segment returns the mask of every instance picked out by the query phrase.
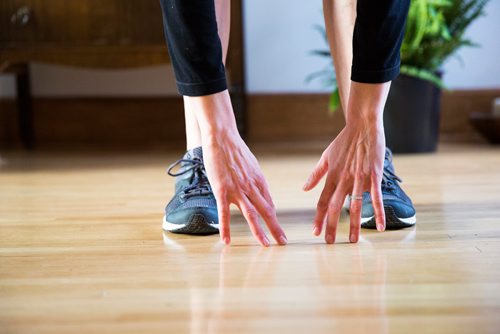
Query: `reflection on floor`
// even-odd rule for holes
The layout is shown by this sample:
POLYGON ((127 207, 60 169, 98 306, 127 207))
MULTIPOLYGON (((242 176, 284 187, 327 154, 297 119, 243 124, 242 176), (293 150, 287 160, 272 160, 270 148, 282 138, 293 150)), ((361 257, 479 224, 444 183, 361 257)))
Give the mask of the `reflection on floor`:
POLYGON ((161 231, 162 210, 173 187, 173 179, 166 176, 165 168, 176 156, 38 153, 11 152, 3 155, 0 170, 0 333, 44 332, 49 333, 89 332, 152 333, 317 333, 341 331, 348 333, 499 333, 500 326, 500 150, 489 147, 448 146, 441 148, 439 154, 395 156, 396 171, 405 181, 403 185, 416 204, 418 221, 416 228, 381 233, 363 230, 361 241, 357 245, 347 244, 347 215, 343 216, 336 245, 328 246, 311 234, 311 222, 319 190, 306 194, 299 190, 320 153, 276 154, 268 150, 257 153, 269 182, 290 244, 285 247, 260 248, 253 238, 236 210, 232 219, 232 247, 223 247, 216 236, 196 237, 168 234, 161 231))

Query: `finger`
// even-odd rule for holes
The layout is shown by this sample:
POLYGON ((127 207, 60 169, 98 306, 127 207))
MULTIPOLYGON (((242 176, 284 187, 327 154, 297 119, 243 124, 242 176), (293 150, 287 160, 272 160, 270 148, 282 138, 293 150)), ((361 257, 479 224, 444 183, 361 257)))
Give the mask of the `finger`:
POLYGON ((326 182, 319 199, 317 205, 316 215, 315 216, 313 226, 313 234, 318 236, 322 233, 323 226, 328 209, 331 198, 335 190, 335 185, 333 181, 333 177, 328 174, 326 182))
POLYGON ((254 192, 249 200, 255 207, 263 219, 267 226, 269 230, 278 244, 283 245, 287 244, 287 239, 285 234, 278 222, 274 205, 270 202, 266 200, 262 193, 254 192))
POLYGON ((320 159, 310 175, 308 179, 304 185, 303 188, 304 191, 308 191, 312 189, 316 186, 326 173, 328 169, 327 159, 323 155, 320 159))
POLYGON ((370 194, 375 215, 377 230, 380 231, 384 231, 386 226, 386 220, 384 207, 382 194, 381 189, 381 180, 376 177, 372 177, 370 194))
POLYGON ((335 242, 337 226, 339 221, 341 211, 343 202, 348 192, 345 185, 341 182, 337 187, 330 201, 328 208, 327 219, 327 223, 325 231, 325 239, 326 243, 331 244, 335 242))
POLYGON ((229 245, 230 243, 230 203, 223 197, 217 199, 217 206, 220 230, 220 236, 221 240, 224 244, 229 245))
POLYGON ((270 245, 270 242, 260 224, 257 211, 254 206, 253 206, 245 195, 239 200, 238 206, 243 215, 247 221, 249 225, 251 231, 254 236, 262 245, 266 247, 270 245))
POLYGON ((268 203, 274 207, 274 203, 269 191, 269 186, 265 178, 263 177, 258 181, 257 185, 261 195, 263 196, 267 203, 268 203))
POLYGON ((356 177, 355 180, 352 192, 352 196, 350 203, 350 208, 349 212, 350 218, 350 232, 349 239, 351 243, 356 243, 359 239, 360 230, 361 222, 362 199, 364 190, 364 178, 356 177))

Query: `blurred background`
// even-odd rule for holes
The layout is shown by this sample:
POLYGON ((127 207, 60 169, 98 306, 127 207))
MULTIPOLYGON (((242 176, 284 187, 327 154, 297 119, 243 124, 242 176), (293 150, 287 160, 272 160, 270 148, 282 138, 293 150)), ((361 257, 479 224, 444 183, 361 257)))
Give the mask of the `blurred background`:
MULTIPOLYGON (((184 142, 182 103, 176 91, 172 68, 169 64, 164 44, 160 8, 157 0, 69 1, 4 0, 0 6, 0 61, 2 72, 0 76, 0 148, 111 147, 120 147, 145 149, 166 146, 182 147, 184 142)), ((240 128, 250 143, 287 142, 323 142, 332 138, 343 126, 342 113, 328 111, 328 102, 332 88, 319 80, 306 81, 307 76, 330 66, 329 58, 313 56, 311 51, 326 48, 326 42, 315 26, 323 26, 322 1, 274 0, 232 1, 232 29, 228 74, 240 128)), ((492 114, 494 97, 500 96, 500 44, 498 36, 500 32, 500 1, 487 2, 482 15, 470 24, 464 35, 479 46, 461 48, 456 55, 447 59, 442 67, 442 78, 446 88, 442 93, 437 125, 441 141, 487 142, 470 116, 474 112, 492 114)))

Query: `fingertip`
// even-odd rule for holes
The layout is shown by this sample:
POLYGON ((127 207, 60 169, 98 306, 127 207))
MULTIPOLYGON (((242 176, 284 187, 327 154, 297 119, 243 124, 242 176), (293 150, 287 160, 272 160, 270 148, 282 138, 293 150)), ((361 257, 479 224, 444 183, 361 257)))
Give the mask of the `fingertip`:
POLYGON ((279 245, 285 245, 289 242, 288 241, 285 235, 281 235, 283 236, 280 236, 278 241, 279 245))
POLYGON ((313 229, 313 235, 318 236, 320 235, 321 231, 319 227, 317 226, 316 225, 313 229))
POLYGON ((224 236, 222 240, 225 245, 230 245, 231 241, 229 236, 224 236))
POLYGON ((385 218, 384 216, 380 216, 376 218, 377 231, 381 232, 385 231, 386 228, 385 223, 385 218))
POLYGON ((267 237, 263 237, 261 241, 261 243, 264 247, 268 247, 270 246, 270 242, 268 238, 267 237))
POLYGON ((333 244, 334 242, 334 236, 330 234, 328 234, 327 236, 326 234, 325 240, 327 244, 333 244))

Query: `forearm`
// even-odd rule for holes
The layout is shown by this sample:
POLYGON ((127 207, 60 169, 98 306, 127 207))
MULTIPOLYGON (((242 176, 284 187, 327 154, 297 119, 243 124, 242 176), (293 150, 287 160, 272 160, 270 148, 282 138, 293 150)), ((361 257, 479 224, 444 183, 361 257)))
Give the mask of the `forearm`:
POLYGON ((352 82, 350 87, 349 106, 349 111, 346 117, 346 121, 347 125, 358 124, 365 126, 369 126, 374 125, 383 127, 383 113, 385 104, 390 87, 391 82, 389 82, 378 84, 371 84, 352 82))
POLYGON ((356 15, 356 0, 323 0, 323 8, 325 23, 325 27, 332 57, 334 65, 337 84, 339 91, 341 106, 345 116, 346 115, 349 98, 352 58, 352 42, 354 26, 356 15))

